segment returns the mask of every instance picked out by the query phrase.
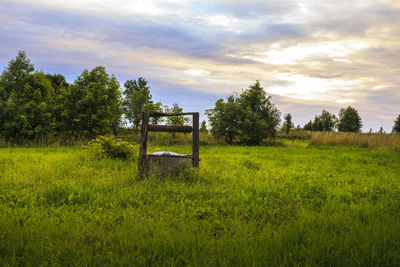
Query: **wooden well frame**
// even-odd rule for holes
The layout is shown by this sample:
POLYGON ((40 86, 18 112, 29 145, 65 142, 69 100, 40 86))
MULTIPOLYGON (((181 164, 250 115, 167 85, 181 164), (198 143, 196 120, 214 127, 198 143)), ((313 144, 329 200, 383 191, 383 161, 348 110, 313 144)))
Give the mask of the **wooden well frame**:
POLYGON ((146 171, 146 164, 149 154, 147 154, 147 145, 148 133, 149 131, 160 132, 180 132, 187 133, 192 132, 192 154, 187 156, 190 156, 192 160, 192 167, 199 168, 199 112, 173 113, 167 113, 151 111, 145 111, 142 118, 141 137, 139 156, 138 168, 140 177, 144 175, 146 171), (192 126, 174 125, 154 125, 149 123, 151 117, 158 117, 181 116, 187 116, 192 115, 192 126))

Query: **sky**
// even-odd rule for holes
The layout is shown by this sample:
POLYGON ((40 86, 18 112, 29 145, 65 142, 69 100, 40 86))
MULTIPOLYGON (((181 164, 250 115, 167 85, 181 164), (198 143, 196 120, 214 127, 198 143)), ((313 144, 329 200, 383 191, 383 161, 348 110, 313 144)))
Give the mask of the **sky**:
POLYGON ((396 0, 281 0, 277 1, 257 0, 252 1, 232 0, 115 0, 111 1, 91 0, 0 0, 0 69, 4 69, 20 50, 24 50, 36 69, 51 73, 62 73, 70 83, 85 69, 103 66, 123 84, 127 80, 142 77, 147 80, 154 100, 170 106, 175 102, 186 111, 199 111, 203 120, 205 110, 213 107, 217 100, 247 88, 258 79, 282 114, 291 113, 295 124, 303 125, 324 109, 336 114, 343 108, 350 105, 358 110, 362 119, 364 131, 377 130, 382 126, 387 132, 391 131, 394 121, 400 112, 400 1, 396 0))

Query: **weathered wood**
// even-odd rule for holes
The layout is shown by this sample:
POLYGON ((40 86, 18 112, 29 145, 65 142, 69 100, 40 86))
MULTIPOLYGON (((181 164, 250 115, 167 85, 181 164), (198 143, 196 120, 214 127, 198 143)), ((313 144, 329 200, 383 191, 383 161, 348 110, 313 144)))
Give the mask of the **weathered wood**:
POLYGON ((150 115, 151 117, 166 116, 178 116, 193 115, 196 113, 194 112, 177 113, 167 113, 152 111, 150 111, 150 115))
POLYGON ((193 130, 192 137, 193 135, 192 152, 192 166, 196 168, 199 168, 199 113, 193 113, 193 130))
POLYGON ((161 132, 181 132, 188 133, 193 131, 193 127, 192 126, 174 125, 155 125, 151 124, 149 125, 148 126, 148 131, 161 132))
POLYGON ((148 125, 150 116, 150 112, 146 110, 143 114, 142 121, 141 141, 139 155, 139 160, 138 164, 139 176, 142 177, 145 175, 147 147, 148 129, 148 125))

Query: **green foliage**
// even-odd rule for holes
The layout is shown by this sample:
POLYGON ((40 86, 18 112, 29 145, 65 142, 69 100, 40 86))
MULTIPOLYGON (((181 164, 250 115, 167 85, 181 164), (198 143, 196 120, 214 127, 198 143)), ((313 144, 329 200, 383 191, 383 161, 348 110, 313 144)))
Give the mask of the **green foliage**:
POLYGON ((363 124, 362 123, 361 118, 357 110, 349 106, 346 109, 342 108, 339 113, 339 117, 338 124, 337 126, 339 131, 344 132, 360 132, 363 124))
POLYGON ((230 96, 225 103, 222 98, 215 103, 215 107, 206 111, 211 128, 211 133, 216 136, 224 137, 229 144, 232 144, 239 133, 238 120, 240 112, 240 109, 234 97, 230 96))
POLYGON ((337 122, 337 119, 335 115, 325 110, 323 110, 321 115, 315 116, 314 121, 311 121, 304 125, 303 129, 307 131, 333 131, 336 126, 337 122))
POLYGON ((312 131, 312 127, 313 123, 310 119, 310 121, 304 125, 303 130, 308 131, 312 131))
MULTIPOLYGON (((123 93, 124 95, 123 108, 124 106, 125 115, 128 121, 132 123, 135 128, 137 128, 141 125, 142 121, 142 115, 145 110, 150 110, 155 111, 162 112, 162 103, 158 102, 153 103, 151 94, 146 80, 142 78, 138 78, 138 80, 130 80, 126 81, 124 85, 125 89, 123 93)), ((163 119, 160 117, 152 117, 151 122, 155 124, 160 123, 163 119)))
POLYGON ((88 137, 92 137, 113 131, 115 133, 121 121, 122 108, 121 106, 122 102, 119 84, 114 76, 109 76, 104 67, 99 66, 90 71, 84 70, 81 75, 77 77, 73 84, 69 86, 65 93, 65 109, 62 115, 64 123, 63 124, 69 132, 75 135, 80 135, 88 137))
MULTIPOLYGON (((0 266, 177 266, 398 266, 400 262, 400 216, 400 182, 398 178, 400 167, 400 154, 396 152, 349 147, 314 146, 306 148, 298 147, 259 147, 207 146, 200 149, 201 165, 199 170, 187 169, 174 177, 138 179, 136 173, 136 161, 111 160, 107 158, 94 160, 88 157, 86 151, 76 147, 42 148, 12 148, 0 150, 0 266)), ((190 146, 160 147, 159 149, 181 153, 191 150, 190 146)))
POLYGON ((24 52, 20 51, 15 60, 11 60, 9 64, 0 77, 1 97, 0 104, 0 132, 7 140, 11 140, 15 142, 23 142, 24 140, 50 136, 54 134, 55 119, 53 115, 54 89, 44 73, 39 71, 32 73, 34 67, 27 58, 24 52))
POLYGON ((208 132, 206 121, 204 119, 201 123, 199 131, 200 131, 200 133, 208 134, 209 130, 208 132))
POLYGON ((22 91, 23 89, 26 78, 34 71, 34 66, 31 64, 24 51, 19 51, 15 59, 9 61, 8 65, 2 73, 0 77, 0 99, 3 101, 7 101, 9 98, 12 91, 17 90, 22 91))
MULTIPOLYGON (((166 118, 166 124, 169 125, 185 125, 189 122, 189 118, 182 116, 170 116, 166 118)), ((175 103, 172 108, 168 108, 168 106, 165 106, 164 108, 164 112, 167 113, 182 113, 183 111, 183 109, 179 107, 179 105, 175 103)))
POLYGON ((138 150, 136 145, 129 142, 124 141, 120 139, 116 139, 112 137, 99 136, 99 137, 93 140, 89 144, 89 149, 95 156, 100 157, 106 157, 116 159, 128 160, 132 160, 137 159, 138 154, 138 150))
POLYGON ((267 95, 264 89, 257 80, 254 85, 251 85, 248 89, 243 91, 238 97, 229 96, 226 103, 221 98, 216 102, 215 107, 206 111, 210 124, 212 133, 216 135, 225 137, 228 143, 232 143, 236 142, 242 144, 253 145, 257 145, 261 144, 262 140, 266 138, 275 136, 280 120, 280 113, 273 103, 271 103, 271 97, 267 95))
POLYGON ((400 113, 395 121, 395 123, 392 130, 393 133, 400 133, 400 113))
POLYGON ((282 128, 283 129, 284 129, 286 134, 289 134, 292 128, 294 128, 294 124, 292 122, 292 117, 290 113, 289 113, 284 116, 285 122, 282 128))

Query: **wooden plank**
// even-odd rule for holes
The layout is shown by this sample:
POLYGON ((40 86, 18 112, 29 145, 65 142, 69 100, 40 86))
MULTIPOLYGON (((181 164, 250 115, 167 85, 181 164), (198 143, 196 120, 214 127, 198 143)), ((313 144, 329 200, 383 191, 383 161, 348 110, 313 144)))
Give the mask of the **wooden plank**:
POLYGON ((192 152, 192 158, 193 156, 192 162, 192 166, 196 168, 199 168, 199 124, 199 113, 197 112, 195 113, 193 113, 193 130, 192 137, 193 135, 192 152))
POLYGON ((145 174, 146 156, 147 152, 147 148, 148 128, 149 120, 150 116, 150 112, 146 110, 143 114, 142 120, 141 135, 141 139, 139 155, 138 169, 140 178, 143 178, 145 174))
POLYGON ((160 116, 178 116, 193 115, 196 113, 194 112, 177 113, 167 113, 152 111, 150 111, 150 115, 151 117, 160 116))
POLYGON ((148 131, 161 132, 182 132, 187 133, 192 132, 193 128, 192 126, 174 125, 157 125, 149 124, 148 127, 148 131))

